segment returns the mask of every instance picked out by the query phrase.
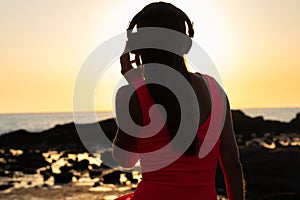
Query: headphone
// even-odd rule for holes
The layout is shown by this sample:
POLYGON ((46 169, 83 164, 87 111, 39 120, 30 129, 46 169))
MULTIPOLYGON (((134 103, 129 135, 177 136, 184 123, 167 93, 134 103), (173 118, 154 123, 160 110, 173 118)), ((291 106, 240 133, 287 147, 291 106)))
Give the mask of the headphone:
MULTIPOLYGON (((152 13, 166 13, 173 14, 179 17, 182 21, 187 23, 188 27, 188 36, 190 37, 184 37, 186 41, 183 42, 184 46, 182 48, 182 53, 186 55, 189 51, 192 45, 192 39, 191 39, 194 35, 193 23, 191 21, 188 17, 183 11, 171 4, 170 3, 158 2, 159 3, 154 3, 150 4, 144 8, 138 13, 135 15, 129 24, 127 31, 127 34, 129 49, 133 49, 133 43, 135 40, 136 35, 137 37, 137 32, 135 33, 132 32, 134 28, 141 19, 146 16, 152 13)), ((131 53, 136 54, 136 55, 141 53, 141 50, 131 50, 131 53)))

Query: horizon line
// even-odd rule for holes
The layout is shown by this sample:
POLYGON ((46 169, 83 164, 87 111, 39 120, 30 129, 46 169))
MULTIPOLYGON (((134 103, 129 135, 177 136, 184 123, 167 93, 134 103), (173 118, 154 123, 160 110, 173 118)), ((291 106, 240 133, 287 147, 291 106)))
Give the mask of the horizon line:
MULTIPOLYGON (((67 114, 75 112, 73 111, 48 111, 34 112, 34 111, 32 112, 0 112, 0 115, 20 114, 67 114)), ((231 110, 247 110, 264 109, 297 109, 299 108, 300 110, 300 105, 299 107, 295 106, 297 107, 249 107, 235 108, 231 108, 231 110)), ((108 113, 112 113, 114 111, 112 110, 97 110, 93 112, 99 113, 104 112, 108 113)), ((92 112, 94 111, 78 111, 81 113, 85 113, 92 112)))

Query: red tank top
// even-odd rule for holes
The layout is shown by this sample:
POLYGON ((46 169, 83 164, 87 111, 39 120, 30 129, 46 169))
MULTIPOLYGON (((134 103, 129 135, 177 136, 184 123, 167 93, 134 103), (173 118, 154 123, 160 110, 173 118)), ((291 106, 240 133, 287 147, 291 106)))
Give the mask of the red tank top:
MULTIPOLYGON (((220 140, 219 138, 209 153, 203 158, 199 158, 198 155, 182 155, 172 163, 166 166, 153 171, 149 171, 148 168, 154 167, 169 158, 168 153, 173 151, 170 149, 166 149, 166 153, 162 153, 155 157, 144 154, 146 152, 151 152, 164 147, 169 143, 171 139, 166 124, 157 134, 151 137, 143 138, 137 138, 137 151, 140 152, 140 162, 142 171, 142 180, 138 185, 134 193, 120 197, 116 200, 160 200, 170 199, 179 200, 183 199, 196 200, 217 200, 217 195, 215 189, 215 177, 219 154, 220 140), (143 172, 143 168, 147 172, 143 172)), ((135 85, 137 93, 142 109, 144 124, 145 125, 150 121, 148 113, 149 109, 154 103, 154 102, 145 84, 140 86, 141 82, 135 85)), ((213 139, 207 133, 212 117, 212 112, 210 114, 202 125, 198 128, 197 135, 198 141, 200 146, 205 140, 213 139)), ((212 78, 206 75, 205 76, 209 86, 211 95, 218 92, 217 87, 213 87, 211 83, 212 78)), ((154 109, 154 116, 159 117, 159 111, 154 109)), ((212 100, 212 107, 214 106, 212 100)))

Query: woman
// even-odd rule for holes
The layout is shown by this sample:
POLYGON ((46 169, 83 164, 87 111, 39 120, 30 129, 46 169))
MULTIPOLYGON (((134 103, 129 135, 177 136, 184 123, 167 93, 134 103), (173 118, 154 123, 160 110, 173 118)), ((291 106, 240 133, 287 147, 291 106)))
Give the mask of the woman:
MULTIPOLYGON (((203 158, 198 157, 199 151, 207 132, 210 123, 214 120, 211 116, 211 112, 213 105, 210 93, 210 87, 205 83, 214 79, 206 75, 190 73, 187 69, 183 56, 188 52, 190 45, 187 40, 181 44, 183 49, 188 49, 182 52, 182 55, 175 54, 168 51, 157 49, 146 49, 131 51, 137 55, 135 61, 137 65, 152 63, 158 63, 169 67, 180 73, 188 82, 196 94, 198 105, 192 105, 201 107, 200 116, 205 116, 200 118, 197 133, 189 147, 183 153, 178 159, 168 165, 156 170, 143 171, 151 166, 153 160, 143 156, 145 153, 154 151, 166 145, 175 137, 181 121, 181 115, 180 104, 173 93, 165 87, 160 86, 156 84, 149 84, 139 87, 140 84, 147 83, 151 78, 150 67, 145 67, 142 72, 138 69, 134 69, 131 64, 129 53, 125 53, 120 58, 122 68, 121 72, 130 84, 119 89, 116 96, 117 118, 118 121, 118 104, 124 103, 124 98, 133 86, 136 90, 130 99, 129 104, 130 115, 135 123, 141 126, 147 125, 150 121, 148 113, 152 104, 159 104, 163 106, 167 114, 166 122, 162 129, 154 136, 145 138, 135 137, 128 134, 119 127, 114 142, 113 155, 120 165, 126 168, 131 168, 140 160, 142 171, 142 180, 138 185, 134 193, 118 198, 118 200, 182 199, 195 200, 201 199, 206 200, 217 200, 215 188, 215 177, 218 160, 225 175, 226 188, 229 200, 240 200, 245 199, 245 192, 242 169, 234 133, 230 108, 227 99, 227 107, 224 126, 216 143, 208 154, 203 158), (129 154, 120 151, 116 146, 121 148, 129 152, 135 152, 129 154)), ((192 38, 194 30, 191 22, 184 12, 171 4, 162 2, 148 4, 140 13, 135 16, 129 26, 129 30, 133 29, 137 24, 137 28, 148 27, 158 27, 170 29, 185 34, 188 32, 188 36, 192 38), (189 27, 186 31, 186 23, 189 27)), ((125 52, 128 47, 126 43, 125 52)), ((163 158, 156 158, 157 161, 163 158)))

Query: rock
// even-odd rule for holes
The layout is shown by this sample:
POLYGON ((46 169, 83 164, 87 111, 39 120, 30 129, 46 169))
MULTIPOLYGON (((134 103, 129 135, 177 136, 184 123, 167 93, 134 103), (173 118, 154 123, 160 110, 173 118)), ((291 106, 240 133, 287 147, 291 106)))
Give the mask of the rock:
POLYGON ((68 154, 70 154, 66 151, 65 150, 63 154, 62 154, 60 158, 68 158, 68 154))
POLYGON ((281 193, 283 194, 278 193, 280 194, 267 195, 262 199, 265 200, 299 200, 300 198, 300 193, 281 193))
POLYGON ((102 162, 100 166, 101 168, 105 169, 109 169, 112 168, 108 166, 102 162))
POLYGON ((300 131, 300 113, 298 113, 295 118, 290 121, 290 129, 291 131, 299 133, 300 131))
POLYGON ((94 187, 99 187, 100 185, 100 183, 99 182, 95 182, 93 186, 94 187))
POLYGON ((68 172, 73 169, 71 168, 73 167, 66 166, 68 165, 65 165, 59 168, 62 173, 68 172))
POLYGON ((101 176, 102 174, 102 170, 100 169, 91 169, 93 170, 89 170, 89 174, 90 178, 96 178, 101 176))
POLYGON ((68 159, 67 161, 69 162, 67 163, 74 164, 76 163, 76 161, 72 159, 68 159))
POLYGON ((269 133, 273 135, 279 134, 283 132, 296 132, 300 133, 300 113, 298 114, 296 118, 289 123, 272 120, 264 120, 261 116, 253 118, 246 115, 241 111, 239 110, 232 110, 232 114, 235 133, 239 135, 242 134, 243 136, 243 140, 248 140, 254 138, 251 134, 255 133, 256 137, 263 137, 265 133, 269 132, 269 133), (299 127, 298 129, 295 127, 299 127))
POLYGON ((80 179, 80 176, 78 175, 73 176, 78 180, 80 179))
POLYGON ((55 172, 53 175, 55 184, 61 184, 68 183, 72 181, 73 173, 69 172, 65 172, 65 173, 56 174, 55 172))
POLYGON ((0 176, 8 176, 9 175, 4 169, 4 165, 0 165, 0 176))
POLYGON ((114 118, 110 119, 109 119, 102 121, 99 123, 101 127, 105 134, 105 135, 111 142, 112 143, 116 133, 118 127, 117 126, 116 122, 114 118))
POLYGON ((101 169, 101 167, 95 164, 93 164, 89 165, 93 168, 91 169, 101 169))
POLYGON ((125 172, 125 176, 131 183, 136 184, 138 183, 138 180, 133 178, 133 176, 131 172, 127 172, 126 174, 125 172))
POLYGON ((39 168, 47 166, 49 164, 42 155, 41 153, 37 153, 33 152, 30 150, 26 151, 24 151, 24 153, 18 156, 14 156, 10 155, 7 159, 7 162, 5 166, 5 170, 12 171, 21 171, 26 174, 36 174, 36 170, 39 168))
POLYGON ((14 185, 9 183, 9 184, 0 185, 0 191, 3 190, 9 189, 10 188, 14 186, 14 185))
POLYGON ((246 180, 248 193, 248 199, 260 199, 265 195, 270 195, 275 193, 279 193, 295 192, 299 191, 300 185, 300 173, 299 175, 300 157, 299 148, 285 147, 287 148, 277 148, 273 150, 270 150, 262 148, 247 148, 240 150, 241 161, 243 166, 244 174, 246 180))
POLYGON ((75 170, 80 170, 78 171, 87 170, 89 165, 89 161, 87 159, 83 159, 85 160, 82 160, 73 164, 72 168, 75 170))
POLYGON ((52 172, 52 168, 48 169, 40 171, 40 174, 43 175, 43 180, 46 181, 53 175, 52 172))
MULTIPOLYGON (((3 148, 9 148, 25 150, 28 149, 40 149, 46 151, 50 149, 63 150, 73 151, 77 153, 80 152, 86 152, 86 149, 82 143, 80 139, 75 126, 74 123, 68 123, 70 124, 58 125, 53 128, 37 133, 32 133, 25 130, 21 130, 10 132, 12 133, 2 134, 0 137, 0 146, 3 148)), ((105 135, 101 136, 103 139, 100 138, 100 141, 105 141, 103 137, 108 137, 111 141, 114 137, 117 130, 117 126, 114 119, 106 119, 108 120, 101 121, 97 123, 77 125, 83 128, 87 135, 87 138, 93 138, 93 127, 98 124, 100 125, 105 133, 105 135)))
POLYGON ((49 185, 45 183, 41 186, 44 188, 50 187, 49 186, 49 185))
POLYGON ((120 174, 124 172, 119 171, 115 171, 111 173, 103 176, 103 180, 104 179, 103 183, 108 184, 120 184, 120 174))

